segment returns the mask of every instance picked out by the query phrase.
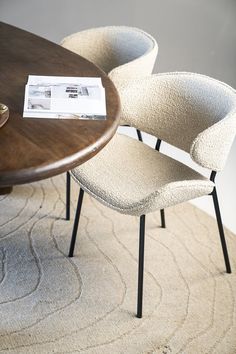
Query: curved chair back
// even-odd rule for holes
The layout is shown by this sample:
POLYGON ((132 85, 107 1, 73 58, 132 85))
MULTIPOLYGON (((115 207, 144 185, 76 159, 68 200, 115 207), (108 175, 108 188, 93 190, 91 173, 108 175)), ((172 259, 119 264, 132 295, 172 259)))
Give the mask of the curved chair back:
POLYGON ((95 64, 108 74, 115 84, 119 85, 128 80, 145 76, 151 74, 156 58, 158 50, 157 42, 151 35, 139 29, 125 26, 108 26, 106 27, 94 28, 75 33, 63 39, 61 43, 62 46, 84 57, 95 64))
POLYGON ((183 72, 173 72, 154 75, 141 79, 136 80, 124 87, 119 91, 122 104, 121 118, 128 124, 136 128, 151 134, 189 153, 195 162, 204 167, 217 171, 223 168, 236 132, 236 91, 229 86, 219 81, 203 75, 183 72))

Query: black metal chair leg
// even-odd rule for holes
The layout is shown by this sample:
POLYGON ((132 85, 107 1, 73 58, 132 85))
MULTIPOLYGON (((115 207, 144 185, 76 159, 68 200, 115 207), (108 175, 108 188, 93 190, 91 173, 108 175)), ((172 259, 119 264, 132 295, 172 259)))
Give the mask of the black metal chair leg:
POLYGON ((66 177, 66 220, 70 220, 70 198, 71 182, 71 177, 69 172, 67 170, 66 177))
POLYGON ((160 150, 160 146, 162 141, 161 139, 157 139, 156 146, 155 145, 155 150, 159 151, 160 150))
POLYGON ((77 208, 76 210, 74 223, 72 235, 70 246, 69 255, 69 257, 73 257, 75 244, 76 240, 76 238, 78 227, 80 216, 82 204, 84 194, 84 190, 81 188, 80 187, 80 191, 78 199, 77 208))
POLYGON ((140 130, 136 129, 137 134, 138 138, 139 141, 143 142, 142 135, 140 130))
POLYGON ((161 220, 161 226, 162 228, 166 228, 165 217, 165 213, 164 209, 162 209, 160 210, 161 220))
POLYGON ((231 268, 229 259, 228 254, 226 242, 224 234, 224 231, 221 217, 218 199, 216 189, 215 187, 212 193, 212 194, 214 205, 218 226, 221 242, 224 258, 226 268, 226 272, 229 273, 231 273, 231 268))
POLYGON ((143 293, 143 281, 144 261, 144 251, 145 231, 145 215, 141 215, 140 218, 140 222, 139 241, 139 256, 138 275, 138 292, 137 311, 137 316, 138 318, 142 318, 142 313, 143 293))

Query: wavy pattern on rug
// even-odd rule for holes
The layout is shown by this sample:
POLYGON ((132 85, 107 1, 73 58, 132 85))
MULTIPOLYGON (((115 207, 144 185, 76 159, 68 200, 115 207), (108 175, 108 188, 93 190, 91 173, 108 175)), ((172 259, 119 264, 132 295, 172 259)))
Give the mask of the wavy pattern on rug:
MULTIPOLYGON (((236 236, 226 230, 226 234, 233 273, 229 275, 225 273, 223 257, 217 227, 215 220, 190 204, 186 203, 166 210, 167 229, 160 229, 159 212, 147 215, 144 303, 144 317, 140 320, 135 317, 136 306, 138 234, 138 218, 121 215, 103 206, 87 195, 85 196, 74 259, 67 256, 73 221, 68 222, 64 219, 65 211, 65 180, 63 175, 51 179, 28 185, 15 187, 12 194, 0 198, 0 353, 22 354, 35 353, 68 353, 109 354, 113 353, 172 354, 182 353, 187 354, 209 353, 230 354, 236 353, 236 311, 235 307, 236 285, 236 236)), ((78 192, 78 185, 72 184, 72 204, 75 208, 78 192)))

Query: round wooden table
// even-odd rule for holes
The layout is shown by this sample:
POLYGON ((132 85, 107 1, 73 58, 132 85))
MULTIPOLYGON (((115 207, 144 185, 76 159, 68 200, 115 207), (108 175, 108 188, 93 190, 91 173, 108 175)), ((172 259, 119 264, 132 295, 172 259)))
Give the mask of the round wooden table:
POLYGON ((13 185, 31 182, 50 177, 69 170, 84 162, 101 150, 112 137, 117 129, 119 122, 120 103, 118 94, 112 82, 107 75, 92 63, 60 46, 33 34, 0 22, 0 101, 9 107, 9 118, 7 122, 0 130, 0 194, 6 193, 13 185), (23 111, 25 85, 30 74, 39 75, 72 76, 83 77, 101 77, 106 94, 107 119, 101 121, 87 120, 35 119, 22 117, 23 111))

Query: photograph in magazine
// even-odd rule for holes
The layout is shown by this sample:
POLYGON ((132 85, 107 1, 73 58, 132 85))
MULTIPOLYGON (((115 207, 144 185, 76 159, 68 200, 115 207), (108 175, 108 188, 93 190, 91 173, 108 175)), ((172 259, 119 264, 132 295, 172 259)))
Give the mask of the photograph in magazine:
POLYGON ((100 78, 73 78, 73 81, 64 82, 63 77, 47 77, 43 80, 44 77, 40 76, 37 83, 37 76, 30 76, 25 92, 24 117, 69 119, 67 118, 76 119, 106 119, 106 110, 105 91, 102 85, 100 78))

